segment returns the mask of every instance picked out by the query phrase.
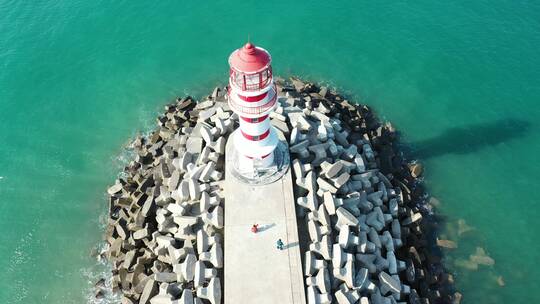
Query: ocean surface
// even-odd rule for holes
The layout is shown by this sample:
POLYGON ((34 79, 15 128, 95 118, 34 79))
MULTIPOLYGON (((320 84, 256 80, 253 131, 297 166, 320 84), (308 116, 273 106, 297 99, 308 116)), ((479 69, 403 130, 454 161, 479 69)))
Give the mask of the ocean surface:
POLYGON ((282 76, 297 75, 338 88, 355 100, 371 105, 381 118, 392 122, 399 130, 410 154, 425 164, 425 184, 440 203, 441 236, 458 242, 458 249, 445 251, 445 260, 466 303, 539 303, 540 278, 540 201, 537 193, 540 180, 540 5, 537 1, 480 0, 476 1, 230 1, 26 1, 0 0, 0 303, 88 303, 92 284, 106 268, 90 256, 100 244, 106 211, 105 188, 112 183, 126 161, 125 145, 135 134, 151 130, 163 105, 178 95, 205 96, 215 85, 225 85, 228 74, 227 58, 231 51, 245 43, 248 38, 272 52, 275 73, 282 76), (496 262, 491 266, 479 265, 476 270, 467 261, 479 246, 496 262))

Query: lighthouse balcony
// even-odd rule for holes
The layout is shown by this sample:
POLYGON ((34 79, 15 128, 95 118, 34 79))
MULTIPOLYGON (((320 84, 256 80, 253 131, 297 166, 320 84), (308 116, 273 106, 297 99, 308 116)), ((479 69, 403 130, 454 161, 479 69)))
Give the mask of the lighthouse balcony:
POLYGON ((269 86, 272 82, 272 69, 270 65, 264 69, 258 72, 250 73, 246 73, 238 71, 232 68, 230 70, 230 79, 229 81, 230 85, 235 87, 239 90, 247 92, 253 92, 261 90, 269 86))
POLYGON ((275 90, 271 90, 268 97, 264 103, 259 103, 259 102, 251 104, 240 99, 233 93, 229 94, 228 98, 228 102, 231 109, 239 115, 245 117, 250 118, 254 118, 262 116, 268 114, 275 108, 277 100, 277 94, 275 90))

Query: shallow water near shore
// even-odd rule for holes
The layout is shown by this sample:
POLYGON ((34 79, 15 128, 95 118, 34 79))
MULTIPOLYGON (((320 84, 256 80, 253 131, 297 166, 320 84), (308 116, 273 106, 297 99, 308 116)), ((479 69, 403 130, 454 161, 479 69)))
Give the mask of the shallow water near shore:
POLYGON ((124 145, 138 132, 151 129, 162 106, 174 96, 189 94, 199 97, 227 82, 227 56, 250 36, 252 41, 268 49, 273 56, 275 73, 284 76, 295 74, 314 81, 322 81, 373 107, 379 117, 391 121, 402 134, 402 140, 425 167, 425 184, 440 203, 439 211, 445 218, 441 236, 457 242, 459 248, 443 252, 465 303, 532 303, 540 301, 534 287, 540 285, 539 248, 540 215, 535 190, 540 179, 540 140, 538 120, 540 113, 540 3, 497 1, 438 3, 423 1, 390 4, 346 1, 339 4, 320 0, 309 5, 276 0, 268 5, 246 1, 219 1, 212 4, 147 4, 124 1, 80 1, 32 2, 0 1, 0 270, 0 303, 86 303, 92 283, 104 269, 90 255, 102 236, 102 219, 106 211, 105 190, 125 163, 124 145), (477 265, 477 270, 467 262, 478 246, 496 262, 493 266, 477 265))

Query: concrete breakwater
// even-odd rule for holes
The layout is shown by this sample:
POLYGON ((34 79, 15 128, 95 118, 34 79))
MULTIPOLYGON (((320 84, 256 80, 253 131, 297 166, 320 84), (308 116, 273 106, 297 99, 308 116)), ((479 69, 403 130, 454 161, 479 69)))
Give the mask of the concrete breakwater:
MULTIPOLYGON (((349 103, 344 97, 324 87, 292 78, 292 81, 277 80, 279 96, 277 108, 271 115, 272 123, 286 138, 291 156, 300 243, 308 303, 436 303, 456 300, 449 287, 451 276, 445 273, 439 258, 430 251, 431 238, 425 232, 426 213, 421 209, 425 195, 417 180, 421 173, 421 166, 406 163, 397 148, 397 134, 390 124, 382 125, 367 106, 349 103)), ((112 290, 122 294, 122 303, 222 303, 222 286, 233 282, 223 282, 223 230, 223 214, 226 203, 224 192, 225 145, 229 135, 238 126, 238 118, 229 109, 223 90, 217 88, 204 101, 198 102, 187 96, 165 107, 165 113, 157 118, 158 128, 147 136, 135 138, 131 146, 136 158, 128 164, 120 178, 109 189, 109 220, 105 237, 109 246, 104 254, 113 265, 112 290)), ((102 296, 103 291, 99 289, 95 295, 102 296)))

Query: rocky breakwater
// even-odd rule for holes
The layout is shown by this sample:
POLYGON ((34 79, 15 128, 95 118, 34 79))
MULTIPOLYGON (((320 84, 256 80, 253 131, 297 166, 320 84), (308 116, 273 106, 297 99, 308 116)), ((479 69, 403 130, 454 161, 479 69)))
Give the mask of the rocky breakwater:
POLYGON ((451 295, 451 276, 445 273, 438 257, 432 254, 430 246, 434 241, 426 232, 429 214, 425 204, 425 194, 418 180, 422 172, 421 164, 406 162, 398 150, 396 132, 390 124, 381 124, 367 106, 350 103, 342 96, 323 87, 293 79, 291 83, 280 83, 280 90, 287 93, 273 116, 275 125, 288 133, 298 210, 299 230, 308 232, 300 235, 304 256, 303 263, 308 304, 325 303, 447 303, 460 300, 451 295))
MULTIPOLYGON (((381 124, 367 106, 351 103, 334 91, 295 79, 287 82, 278 78, 276 82, 279 96, 275 113, 271 113, 271 122, 286 138, 291 156, 300 238, 308 303, 445 303, 460 300, 451 294, 451 276, 445 273, 438 256, 433 253, 434 236, 428 233, 430 212, 425 204, 426 196, 418 179, 423 171, 421 165, 406 162, 397 148, 397 134, 390 124, 381 124)), ((135 159, 128 164, 114 185, 109 188, 109 217, 105 238, 109 248, 103 253, 113 265, 112 290, 121 293, 122 304, 201 303, 222 304, 222 290, 223 280, 223 215, 224 209, 223 182, 225 145, 229 135, 238 125, 238 117, 231 112, 224 98, 224 90, 217 89, 203 101, 198 102, 187 96, 165 107, 165 113, 157 118, 158 128, 146 136, 136 138, 131 145, 135 159)))
POLYGON ((206 101, 198 103, 190 97, 181 99, 165 107, 165 113, 157 118, 158 128, 147 136, 136 138, 131 145, 135 158, 125 169, 114 185, 108 189, 110 209, 106 237, 108 249, 104 254, 113 265, 112 290, 122 294, 121 304, 139 303, 143 304, 180 303, 221 303, 223 255, 223 205, 224 199, 222 185, 224 174, 224 156, 226 139, 233 129, 232 113, 228 108, 221 90, 217 89, 206 101))

